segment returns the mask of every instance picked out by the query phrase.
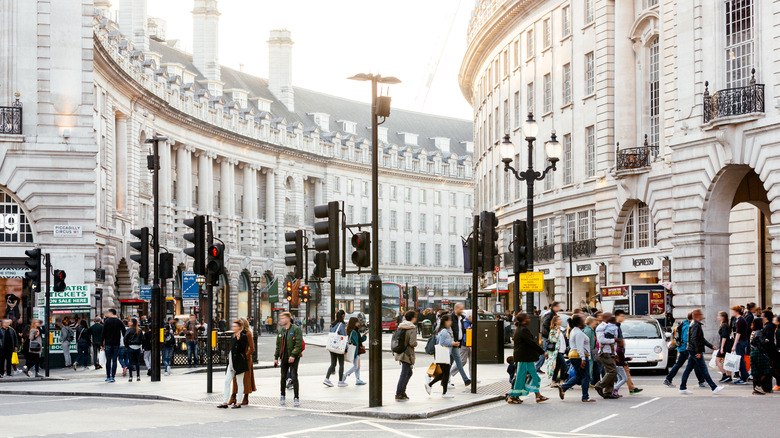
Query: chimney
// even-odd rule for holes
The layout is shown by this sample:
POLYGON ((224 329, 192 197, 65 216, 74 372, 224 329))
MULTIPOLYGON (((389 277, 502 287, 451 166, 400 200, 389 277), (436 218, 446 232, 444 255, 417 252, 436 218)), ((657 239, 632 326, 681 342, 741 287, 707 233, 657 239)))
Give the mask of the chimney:
POLYGON ((146 18, 147 8, 147 0, 122 0, 120 3, 118 17, 120 30, 124 36, 133 42, 135 50, 144 51, 149 51, 149 40, 146 29, 147 17, 146 18))
POLYGON ((291 39, 291 31, 284 29, 279 29, 270 31, 270 36, 268 41, 269 51, 269 88, 273 95, 283 103, 289 111, 294 111, 294 92, 292 84, 292 47, 294 43, 291 39))
POLYGON ((219 13, 217 7, 217 0, 194 0, 193 19, 193 64, 208 81, 220 81, 221 77, 218 56, 218 35, 219 13))

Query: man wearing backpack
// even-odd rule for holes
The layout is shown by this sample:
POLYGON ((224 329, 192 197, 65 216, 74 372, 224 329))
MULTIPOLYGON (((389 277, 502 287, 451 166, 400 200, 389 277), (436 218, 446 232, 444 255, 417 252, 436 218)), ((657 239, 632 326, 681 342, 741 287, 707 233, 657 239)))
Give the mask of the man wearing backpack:
MULTIPOLYGON (((692 320, 692 312, 687 315, 687 319, 685 320, 676 327, 673 334, 673 338, 674 342, 677 347, 678 354, 677 359, 664 381, 663 384, 669 387, 673 387, 672 381, 680 369, 689 359, 689 353, 687 350, 689 328, 692 320)), ((703 387, 704 381, 698 368, 693 368, 699 383, 699 386, 703 387)))
POLYGON ((395 401, 405 401, 409 399, 405 392, 409 381, 413 373, 412 368, 415 362, 415 348, 417 345, 417 330, 416 325, 417 319, 417 315, 415 311, 411 310, 404 315, 404 320, 401 322, 393 336, 391 344, 391 348, 395 356, 395 360, 399 361, 401 365, 401 370, 395 396, 395 401))

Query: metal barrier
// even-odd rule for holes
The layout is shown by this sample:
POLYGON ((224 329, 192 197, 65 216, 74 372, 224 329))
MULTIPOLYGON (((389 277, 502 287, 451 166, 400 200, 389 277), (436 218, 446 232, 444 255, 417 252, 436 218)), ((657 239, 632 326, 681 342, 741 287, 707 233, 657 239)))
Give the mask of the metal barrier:
MULTIPOLYGON (((227 332, 217 333, 217 342, 216 346, 212 351, 212 360, 213 365, 228 365, 228 355, 230 351, 230 339, 233 333, 227 332)), ((176 345, 174 349, 171 366, 174 367, 188 366, 188 352, 185 340, 183 336, 176 336, 176 345)), ((206 366, 208 357, 207 350, 207 342, 209 341, 207 336, 199 336, 198 341, 196 366, 206 366)))

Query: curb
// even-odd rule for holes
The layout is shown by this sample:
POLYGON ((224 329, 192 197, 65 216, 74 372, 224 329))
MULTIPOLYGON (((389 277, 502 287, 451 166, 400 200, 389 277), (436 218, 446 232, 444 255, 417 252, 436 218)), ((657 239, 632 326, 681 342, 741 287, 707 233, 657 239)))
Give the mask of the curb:
POLYGON ((43 396, 74 396, 95 397, 110 398, 133 399, 147 400, 168 401, 180 402, 184 400, 153 394, 138 394, 116 393, 93 392, 71 391, 41 391, 19 390, 0 390, 0 394, 7 395, 20 395, 43 396))
MULTIPOLYGON (((187 371, 181 374, 189 375, 187 374, 195 374, 206 373, 208 372, 207 367, 199 368, 191 371, 187 371)), ((252 368, 255 370, 271 369, 274 368, 273 365, 256 365, 252 368)), ((219 365, 221 366, 216 366, 212 367, 212 371, 215 372, 219 371, 220 372, 224 372, 227 367, 219 365)))
POLYGON ((426 412, 414 413, 385 412, 381 411, 350 411, 330 412, 334 414, 340 414, 354 416, 375 418, 397 420, 411 420, 426 419, 452 412, 498 401, 503 400, 505 396, 496 395, 462 404, 426 412))

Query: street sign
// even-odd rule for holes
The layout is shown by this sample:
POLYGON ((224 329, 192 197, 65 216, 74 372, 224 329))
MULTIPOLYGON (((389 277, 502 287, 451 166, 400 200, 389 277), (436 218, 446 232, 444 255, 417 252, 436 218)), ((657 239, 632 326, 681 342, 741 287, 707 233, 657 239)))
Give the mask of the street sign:
POLYGON ((151 290, 152 286, 150 285, 140 285, 139 299, 147 301, 151 300, 151 290))
POLYGON ((197 300, 191 299, 184 299, 183 298, 182 303, 183 308, 197 307, 198 305, 197 300))
POLYGON ((196 281, 196 274, 191 271, 183 271, 182 274, 182 300, 199 300, 199 287, 196 281))
POLYGON ((83 234, 81 225, 53 225, 53 237, 58 238, 81 238, 83 234))
POLYGON ((498 270, 497 282, 496 287, 497 293, 509 293, 508 282, 508 272, 504 270, 498 270))
POLYGON ((527 272, 525 273, 518 274, 519 281, 518 284, 519 291, 528 292, 544 292, 544 274, 541 272, 527 272))

